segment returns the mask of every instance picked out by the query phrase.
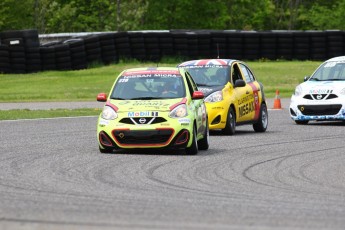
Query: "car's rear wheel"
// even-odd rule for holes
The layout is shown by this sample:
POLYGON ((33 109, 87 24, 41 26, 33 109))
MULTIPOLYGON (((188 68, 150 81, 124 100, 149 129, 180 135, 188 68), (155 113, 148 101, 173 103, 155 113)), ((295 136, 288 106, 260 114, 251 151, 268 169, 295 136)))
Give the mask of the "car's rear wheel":
POLYGON ((234 111, 232 107, 229 108, 229 109, 225 127, 222 131, 224 134, 229 135, 233 135, 235 134, 236 124, 236 116, 234 111))
POLYGON ((209 131, 208 120, 206 120, 206 125, 203 138, 202 139, 198 141, 198 146, 199 150, 207 150, 209 147, 209 131))
POLYGON ((197 135, 196 133, 196 129, 194 124, 193 129, 192 142, 191 146, 186 148, 186 153, 189 155, 196 155, 198 152, 198 144, 196 136, 197 135))
POLYGON ((267 108, 266 104, 262 104, 260 109, 260 113, 259 118, 257 123, 253 124, 253 128, 255 132, 265 132, 267 128, 268 124, 268 115, 267 108))
POLYGON ((295 123, 299 125, 304 125, 308 124, 309 121, 307 120, 295 120, 295 123))

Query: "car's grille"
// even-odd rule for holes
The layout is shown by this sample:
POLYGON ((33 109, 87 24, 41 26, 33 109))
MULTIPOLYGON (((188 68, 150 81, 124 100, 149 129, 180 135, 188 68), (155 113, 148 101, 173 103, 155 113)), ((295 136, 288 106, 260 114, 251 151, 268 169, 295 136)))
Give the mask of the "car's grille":
POLYGON ((120 144, 127 145, 152 145, 156 144, 161 145, 167 143, 171 137, 173 135, 174 131, 173 129, 158 129, 154 130, 115 130, 113 131, 113 135, 120 144))
POLYGON ((338 114, 342 106, 341 104, 335 104, 333 105, 299 105, 298 108, 302 113, 304 115, 333 115, 338 114))
POLYGON ((121 123, 137 125, 144 124, 155 124, 164 122, 168 121, 165 118, 161 117, 137 117, 133 118, 131 117, 129 118, 124 118, 119 121, 121 123))
POLYGON ((335 94, 308 94, 303 97, 304 99, 313 100, 327 100, 337 98, 339 97, 335 94))

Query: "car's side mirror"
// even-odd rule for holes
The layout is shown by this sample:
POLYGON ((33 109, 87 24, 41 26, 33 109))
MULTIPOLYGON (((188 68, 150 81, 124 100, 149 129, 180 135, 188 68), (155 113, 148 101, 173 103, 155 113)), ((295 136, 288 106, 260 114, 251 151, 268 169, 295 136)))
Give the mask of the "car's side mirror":
POLYGON ((304 82, 308 80, 309 80, 310 76, 305 76, 304 78, 304 82))
POLYGON ((99 93, 97 96, 97 101, 102 102, 106 102, 107 100, 107 94, 105 93, 99 93))
POLYGON ((247 84, 246 83, 245 81, 241 79, 237 79, 235 82, 235 87, 234 85, 235 88, 239 87, 243 87, 247 84))
POLYGON ((203 92, 199 91, 195 91, 194 93, 193 91, 192 99, 203 99, 204 97, 204 96, 203 92))

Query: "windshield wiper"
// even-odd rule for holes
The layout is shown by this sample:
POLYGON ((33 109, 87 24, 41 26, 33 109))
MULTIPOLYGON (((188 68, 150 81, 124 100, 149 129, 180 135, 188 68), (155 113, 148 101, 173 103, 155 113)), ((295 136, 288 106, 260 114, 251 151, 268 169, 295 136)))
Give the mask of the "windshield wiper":
POLYGON ((311 78, 310 81, 320 81, 320 79, 316 78, 311 78))
POLYGON ((134 98, 130 98, 130 100, 150 100, 157 99, 161 99, 161 97, 136 97, 134 98))
POLYGON ((210 86, 207 84, 197 83, 197 86, 210 86))
POLYGON ((333 79, 327 79, 327 81, 344 81, 345 79, 335 78, 333 79))

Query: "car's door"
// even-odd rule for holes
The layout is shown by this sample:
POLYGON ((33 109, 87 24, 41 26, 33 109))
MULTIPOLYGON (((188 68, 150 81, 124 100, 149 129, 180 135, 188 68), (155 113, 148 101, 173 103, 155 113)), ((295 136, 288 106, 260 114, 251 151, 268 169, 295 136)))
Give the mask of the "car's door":
MULTIPOLYGON (((200 133, 200 127, 202 127, 203 121, 203 115, 206 110, 203 99, 198 99, 196 100, 191 100, 191 101, 190 105, 195 114, 195 117, 197 125, 197 133, 200 133)), ((189 93, 190 91, 190 98, 192 98, 193 92, 197 91, 198 89, 196 84, 189 73, 187 71, 186 73, 187 86, 189 93)))
POLYGON ((255 107, 254 103, 253 88, 247 83, 251 82, 247 79, 248 77, 248 73, 245 68, 246 67, 241 64, 236 62, 232 66, 232 78, 231 80, 234 87, 234 91, 236 102, 235 100, 236 110, 236 122, 245 122, 253 119, 254 117, 255 111, 254 113, 255 107), (245 82, 245 85, 240 86, 236 87, 236 81, 241 81, 241 80, 245 82))
POLYGON ((244 118, 246 121, 257 120, 259 116, 261 99, 259 95, 261 89, 259 84, 256 80, 252 72, 249 68, 248 66, 243 63, 239 63, 240 68, 244 78, 247 84, 246 85, 246 90, 247 88, 246 94, 248 91, 250 96, 249 96, 244 109, 243 110, 244 114, 245 112, 244 118))

